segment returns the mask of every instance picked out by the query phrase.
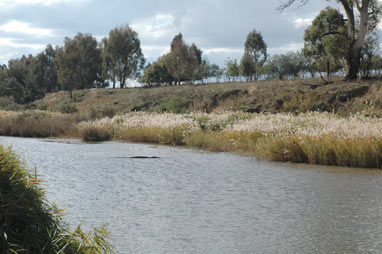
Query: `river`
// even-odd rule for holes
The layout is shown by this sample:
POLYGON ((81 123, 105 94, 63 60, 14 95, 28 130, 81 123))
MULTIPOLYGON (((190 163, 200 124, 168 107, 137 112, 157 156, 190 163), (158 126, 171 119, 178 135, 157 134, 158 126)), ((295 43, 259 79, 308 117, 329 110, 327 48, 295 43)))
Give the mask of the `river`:
POLYGON ((223 254, 254 253, 382 253, 382 173, 371 170, 266 162, 227 153, 213 153, 189 149, 118 142, 87 144, 77 140, 56 140, 1 137, 2 143, 13 147, 32 169, 36 168, 44 187, 49 201, 58 203, 60 207, 65 208, 65 219, 73 228, 80 223, 87 229, 105 223, 110 233, 117 253, 193 253, 223 254), (131 156, 157 156, 151 159, 136 159, 131 156))

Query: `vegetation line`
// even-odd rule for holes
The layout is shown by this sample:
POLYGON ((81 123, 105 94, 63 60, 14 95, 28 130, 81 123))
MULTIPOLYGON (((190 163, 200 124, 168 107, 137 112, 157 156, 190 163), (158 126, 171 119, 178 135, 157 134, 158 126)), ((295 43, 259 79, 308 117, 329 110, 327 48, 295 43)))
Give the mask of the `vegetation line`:
POLYGON ((174 114, 170 113, 149 113, 137 112, 94 120, 77 122, 64 114, 35 111, 26 113, 6 113, 0 120, 0 135, 6 135, 36 137, 54 136, 59 137, 82 137, 85 141, 123 140, 133 142, 150 143, 192 147, 216 151, 236 152, 267 160, 296 162, 354 167, 377 168, 382 168, 382 119, 367 117, 357 114, 344 118, 331 113, 310 112, 297 115, 281 113, 277 114, 256 114, 239 112, 174 114), (60 126, 64 122, 68 124, 64 127, 60 126))

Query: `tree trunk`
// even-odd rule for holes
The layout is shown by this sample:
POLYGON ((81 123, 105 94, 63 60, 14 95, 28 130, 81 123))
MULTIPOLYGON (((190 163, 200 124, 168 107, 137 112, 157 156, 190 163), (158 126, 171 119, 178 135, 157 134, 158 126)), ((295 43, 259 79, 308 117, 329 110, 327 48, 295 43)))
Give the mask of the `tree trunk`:
POLYGON ((345 79, 346 80, 353 80, 357 79, 360 66, 360 59, 361 49, 358 49, 353 47, 349 52, 346 60, 347 62, 347 73, 345 79))
POLYGON ((330 60, 327 60, 326 63, 326 76, 329 81, 330 75, 330 60))
POLYGON ((369 17, 368 8, 370 0, 361 0, 361 5, 358 0, 354 2, 350 1, 346 0, 339 0, 343 6, 347 17, 348 23, 348 37, 351 42, 351 45, 346 59, 347 63, 347 73, 345 79, 348 80, 353 80, 357 79, 360 65, 361 50, 365 40, 368 29, 368 23, 369 17), (359 22, 358 34, 356 36, 355 18, 354 11, 354 7, 358 10, 360 15, 359 22), (353 2, 355 5, 353 7, 353 2))

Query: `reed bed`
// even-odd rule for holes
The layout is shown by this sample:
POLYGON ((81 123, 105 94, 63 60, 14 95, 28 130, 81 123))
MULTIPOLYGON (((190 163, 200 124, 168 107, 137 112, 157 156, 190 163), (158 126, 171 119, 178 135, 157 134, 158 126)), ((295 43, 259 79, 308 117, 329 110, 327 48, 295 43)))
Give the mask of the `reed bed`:
POLYGON ((10 136, 33 137, 47 137, 70 136, 78 136, 77 131, 76 125, 77 121, 72 115, 51 112, 41 111, 26 111, 22 112, 10 112, 6 113, 0 112, 0 135, 10 136))
POLYGON ((92 121, 78 123, 79 130, 91 127, 103 128, 109 130, 114 139, 136 142, 142 142, 175 145, 181 145, 217 151, 227 151, 244 153, 262 159, 277 161, 284 161, 355 167, 382 168, 382 120, 378 118, 372 118, 359 115, 354 115, 344 118, 331 113, 324 113, 312 112, 298 115, 288 114, 254 114, 238 112, 226 112, 218 114, 194 113, 187 114, 155 113, 133 113, 92 121))
POLYGON ((259 159, 355 167, 382 168, 382 119, 364 116, 359 114, 343 117, 330 113, 323 113, 313 112, 296 115, 292 114, 255 114, 239 112, 175 114, 169 113, 154 113, 136 112, 89 121, 84 121, 72 114, 66 114, 41 111, 32 111, 13 113, 0 111, 0 135, 35 137, 80 137, 88 141, 99 141, 112 139, 137 142, 187 146, 215 151, 223 151, 236 152, 253 156, 259 159))

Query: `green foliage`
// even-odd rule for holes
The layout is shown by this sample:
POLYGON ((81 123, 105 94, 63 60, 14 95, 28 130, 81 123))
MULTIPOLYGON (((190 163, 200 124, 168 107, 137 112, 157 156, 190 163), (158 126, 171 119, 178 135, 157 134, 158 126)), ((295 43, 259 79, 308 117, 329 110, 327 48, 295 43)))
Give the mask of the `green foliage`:
POLYGON ((249 33, 246 39, 245 46, 245 52, 241 60, 240 67, 240 71, 243 76, 247 77, 248 80, 256 79, 256 75, 258 71, 265 62, 267 58, 267 46, 263 39, 262 34, 255 29, 249 33))
POLYGON ((236 59, 232 60, 231 59, 227 59, 226 62, 226 74, 230 81, 231 77, 233 79, 237 78, 240 74, 240 69, 236 59))
POLYGON ((257 69, 254 57, 248 54, 244 54, 241 60, 240 65, 240 74, 243 76, 247 77, 247 80, 250 81, 254 79, 256 79, 257 69))
POLYGON ((84 141, 93 142, 98 142, 110 140, 112 136, 110 132, 106 129, 105 128, 93 127, 87 127, 89 128, 84 128, 81 133, 82 138, 84 141))
POLYGON ((24 109, 24 106, 16 103, 15 102, 12 97, 0 97, 0 109, 10 111, 20 111, 24 109))
POLYGON ((94 87, 95 82, 100 79, 101 69, 101 56, 97 41, 92 35, 79 33, 72 39, 66 37, 64 46, 57 49, 55 61, 58 69, 58 77, 59 81, 70 93, 71 98, 73 89, 82 89, 94 87))
POLYGON ((128 78, 135 77, 140 69, 142 69, 145 61, 141 48, 139 39, 138 34, 134 31, 127 25, 114 28, 114 29, 109 32, 109 38, 103 40, 103 50, 104 66, 104 73, 108 73, 108 76, 111 77, 114 83, 116 79, 119 81, 121 89, 125 87, 126 81, 128 78))
POLYGON ((90 109, 90 115, 89 115, 91 119, 98 119, 106 117, 111 118, 115 116, 116 114, 115 110, 111 107, 107 107, 103 108, 94 107, 90 109))
POLYGON ((0 146, 0 245, 0 252, 5 254, 12 253, 16 254, 31 253, 48 253, 57 254, 61 253, 70 254, 92 254, 111 253, 113 249, 109 242, 108 234, 103 227, 94 230, 93 235, 86 235, 79 226, 74 232, 70 232, 62 219, 61 211, 56 207, 49 204, 46 200, 43 189, 39 186, 40 182, 37 175, 31 176, 24 165, 11 149, 0 146))
POLYGON ((305 40, 304 48, 303 52, 305 56, 310 58, 314 61, 317 71, 326 71, 328 78, 331 72, 336 72, 342 65, 349 47, 350 46, 346 34, 347 26, 341 13, 336 9, 328 7, 322 11, 313 21, 312 25, 305 30, 304 40, 305 40))
POLYGON ((203 65, 205 65, 205 61, 202 60, 202 52, 194 43, 190 46, 186 44, 183 40, 182 34, 178 34, 173 40, 171 44, 171 52, 163 56, 165 65, 168 71, 177 83, 186 81, 190 81, 201 80, 203 77, 203 65))
POLYGON ((156 109, 157 111, 162 112, 166 112, 180 114, 188 112, 189 104, 190 106, 190 101, 184 98, 177 96, 172 96, 167 100, 161 103, 156 109))
POLYGON ((362 75, 363 78, 369 78, 372 70, 379 69, 379 63, 380 57, 378 57, 378 53, 380 52, 380 46, 377 33, 375 32, 370 32, 366 38, 366 41, 361 51, 360 68, 362 75))
POLYGON ((73 103, 67 102, 63 104, 62 104, 60 108, 60 112, 63 113, 68 113, 68 114, 77 112, 78 110, 76 106, 73 103))
POLYGON ((154 85, 161 84, 165 84, 165 83, 169 84, 175 80, 169 72, 165 64, 165 60, 164 57, 160 57, 156 62, 154 62, 145 69, 143 81, 149 85, 149 86, 154 85))
POLYGON ((298 77, 300 71, 304 70, 304 60, 301 54, 300 53, 290 52, 285 53, 287 54, 275 55, 270 59, 270 60, 267 67, 267 71, 277 78, 282 79, 286 76, 289 77, 294 77, 294 78, 298 77))
POLYGON ((36 81, 44 92, 51 92, 59 90, 58 80, 57 75, 57 70, 54 61, 55 55, 56 57, 56 52, 52 45, 48 44, 45 50, 37 55, 35 58, 36 60, 35 64, 34 73, 36 77, 36 81))

